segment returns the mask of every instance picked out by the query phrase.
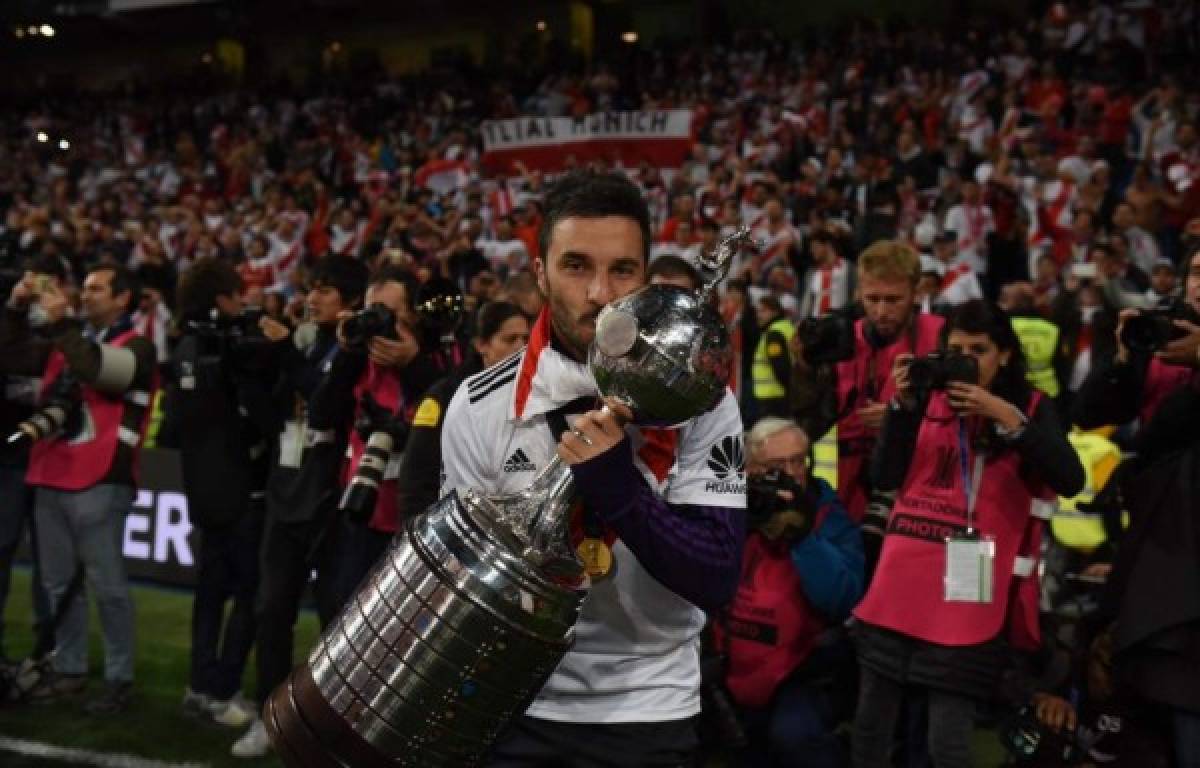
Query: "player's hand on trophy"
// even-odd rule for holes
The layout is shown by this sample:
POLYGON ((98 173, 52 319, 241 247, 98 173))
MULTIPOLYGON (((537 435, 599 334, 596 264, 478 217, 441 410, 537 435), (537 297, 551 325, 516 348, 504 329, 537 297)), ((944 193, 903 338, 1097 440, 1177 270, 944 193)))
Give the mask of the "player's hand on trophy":
POLYGON ((603 408, 586 412, 578 417, 571 429, 564 432, 559 442, 557 453, 569 466, 585 462, 607 451, 622 441, 625 437, 623 425, 632 419, 633 415, 628 407, 608 397, 603 408))

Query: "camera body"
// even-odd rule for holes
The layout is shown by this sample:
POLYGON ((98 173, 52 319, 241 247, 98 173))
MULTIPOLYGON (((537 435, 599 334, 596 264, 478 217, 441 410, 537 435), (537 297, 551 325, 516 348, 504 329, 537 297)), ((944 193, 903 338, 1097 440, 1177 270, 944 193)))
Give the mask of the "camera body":
POLYGON ((855 352, 855 337, 854 318, 846 313, 836 312, 817 318, 808 318, 797 324, 797 333, 802 343, 805 360, 812 366, 836 363, 852 359, 855 352))
POLYGON ((920 392, 943 390, 952 382, 961 382, 978 385, 979 379, 978 364, 974 357, 954 352, 936 351, 912 360, 908 369, 909 382, 913 389, 920 392))
POLYGON ((374 303, 344 320, 341 327, 342 334, 347 344, 352 347, 364 347, 370 339, 376 337, 395 338, 396 315, 389 307, 381 303, 374 303))
MULTIPOLYGON (((239 315, 231 316, 221 314, 214 309, 208 320, 190 320, 185 323, 185 332, 196 337, 200 368, 222 368, 227 365, 236 368, 253 367, 254 363, 261 361, 261 354, 271 343, 259 328, 259 322, 265 313, 261 308, 245 308, 239 315)), ((217 376, 215 370, 211 374, 217 376)))
POLYGON ((794 507, 797 502, 784 499, 780 495, 781 491, 791 492, 795 501, 801 499, 805 491, 792 476, 779 469, 771 469, 759 474, 747 475, 747 519, 750 526, 755 527, 770 518, 775 512, 794 507))
POLYGON ((1177 302, 1169 306, 1144 311, 1125 321, 1121 334, 1120 341, 1132 353, 1142 355, 1150 355, 1160 350, 1172 341, 1185 336, 1186 332, 1175 325, 1174 320, 1185 320, 1195 323, 1200 323, 1200 317, 1187 303, 1177 302))
POLYGON ((1055 734, 1040 722, 1032 704, 1021 708, 1017 714, 1002 726, 1000 735, 1002 744, 1008 753, 1019 763, 1030 762, 1039 758, 1060 759, 1063 764, 1072 764, 1086 755, 1087 750, 1080 748, 1078 734, 1075 729, 1055 734))
POLYGON ((747 480, 747 526, 749 530, 757 530, 771 540, 780 539, 790 541, 803 538, 811 531, 815 521, 815 511, 812 500, 804 487, 789 474, 779 469, 770 469, 763 473, 748 475, 747 480), (786 492, 791 498, 785 498, 780 492, 786 492))

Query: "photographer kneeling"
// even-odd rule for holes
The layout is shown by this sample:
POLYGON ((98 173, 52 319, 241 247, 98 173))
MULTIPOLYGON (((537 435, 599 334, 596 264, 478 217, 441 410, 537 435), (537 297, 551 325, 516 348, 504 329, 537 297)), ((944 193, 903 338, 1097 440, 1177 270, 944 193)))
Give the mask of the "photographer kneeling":
POLYGON ((832 680, 851 654, 840 626, 862 594, 865 581, 861 533, 828 483, 811 475, 809 437, 792 420, 764 418, 748 434, 748 522, 751 528, 745 541, 741 582, 723 627, 729 666, 725 682, 744 713, 749 744, 745 764, 755 766, 782 765, 803 755, 807 766, 836 766, 845 761, 833 732, 837 719, 832 680))
POLYGON ((979 300, 957 307, 942 330, 942 354, 923 357, 898 356, 892 370, 897 395, 889 405, 871 466, 877 488, 898 489, 874 579, 855 615, 855 635, 861 675, 853 738, 854 766, 887 766, 898 712, 906 689, 923 691, 928 698, 930 755, 936 768, 971 765, 970 744, 976 702, 990 697, 1007 660, 1009 643, 1025 650, 1039 645, 1036 562, 1041 536, 1040 503, 1079 493, 1085 482, 1084 471, 1057 419, 1053 403, 1028 385, 1021 347, 1005 313, 979 300))

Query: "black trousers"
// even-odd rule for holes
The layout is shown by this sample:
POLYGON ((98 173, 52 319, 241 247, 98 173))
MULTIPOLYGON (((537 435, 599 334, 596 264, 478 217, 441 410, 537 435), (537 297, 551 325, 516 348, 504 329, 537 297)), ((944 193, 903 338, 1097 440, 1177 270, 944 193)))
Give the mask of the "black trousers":
POLYGON ((692 768, 695 764, 698 742, 694 718, 668 722, 612 724, 586 724, 555 722, 523 716, 515 722, 497 743, 485 764, 489 768, 692 768))
POLYGON ((371 529, 364 524, 351 522, 342 517, 338 529, 337 535, 335 572, 332 577, 334 582, 333 589, 338 608, 344 606, 356 593, 363 580, 377 562, 387 551, 393 538, 393 534, 371 529))
POLYGON ((263 501, 251 499, 248 515, 228 526, 201 529, 197 559, 196 583, 192 614, 191 689, 219 700, 227 700, 241 688, 242 675, 255 639, 255 601, 258 584, 259 554, 263 524, 263 501), (227 615, 226 602, 231 604, 227 615))
POLYGON ((35 644, 30 656, 37 659, 54 650, 55 640, 51 601, 43 585, 38 551, 33 489, 26 485, 24 479, 26 469, 25 465, 0 465, 0 657, 5 657, 4 636, 4 615, 11 582, 11 572, 16 553, 27 526, 30 534, 30 553, 32 558, 33 576, 31 582, 35 644))
POLYGON ((264 532, 260 560, 260 578, 256 606, 257 610, 256 657, 258 675, 257 696, 259 703, 264 702, 274 689, 284 682, 293 667, 294 628, 303 595, 313 568, 317 571, 315 594, 320 625, 323 629, 332 621, 338 608, 333 579, 333 527, 328 520, 292 522, 279 521, 268 514, 264 532))

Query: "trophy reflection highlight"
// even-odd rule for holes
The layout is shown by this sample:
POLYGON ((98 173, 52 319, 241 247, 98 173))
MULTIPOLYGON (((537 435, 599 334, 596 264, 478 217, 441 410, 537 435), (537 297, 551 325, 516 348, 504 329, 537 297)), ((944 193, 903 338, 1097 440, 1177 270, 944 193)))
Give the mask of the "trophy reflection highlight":
MULTIPOLYGON (((569 649, 588 583, 583 564, 569 542, 570 518, 576 495, 570 467, 555 457, 526 489, 513 495, 488 496, 473 490, 450 494, 408 522, 341 613, 324 632, 310 656, 266 702, 264 716, 273 746, 287 766, 468 766, 478 764, 511 720, 523 713, 569 649)), ((724 239, 699 264, 706 285, 695 293, 673 286, 651 285, 610 304, 600 313, 588 362, 600 393, 629 406, 638 425, 661 426, 680 424, 715 406, 725 394, 733 356, 725 327, 709 299, 739 248, 750 244, 746 229, 724 239)))

